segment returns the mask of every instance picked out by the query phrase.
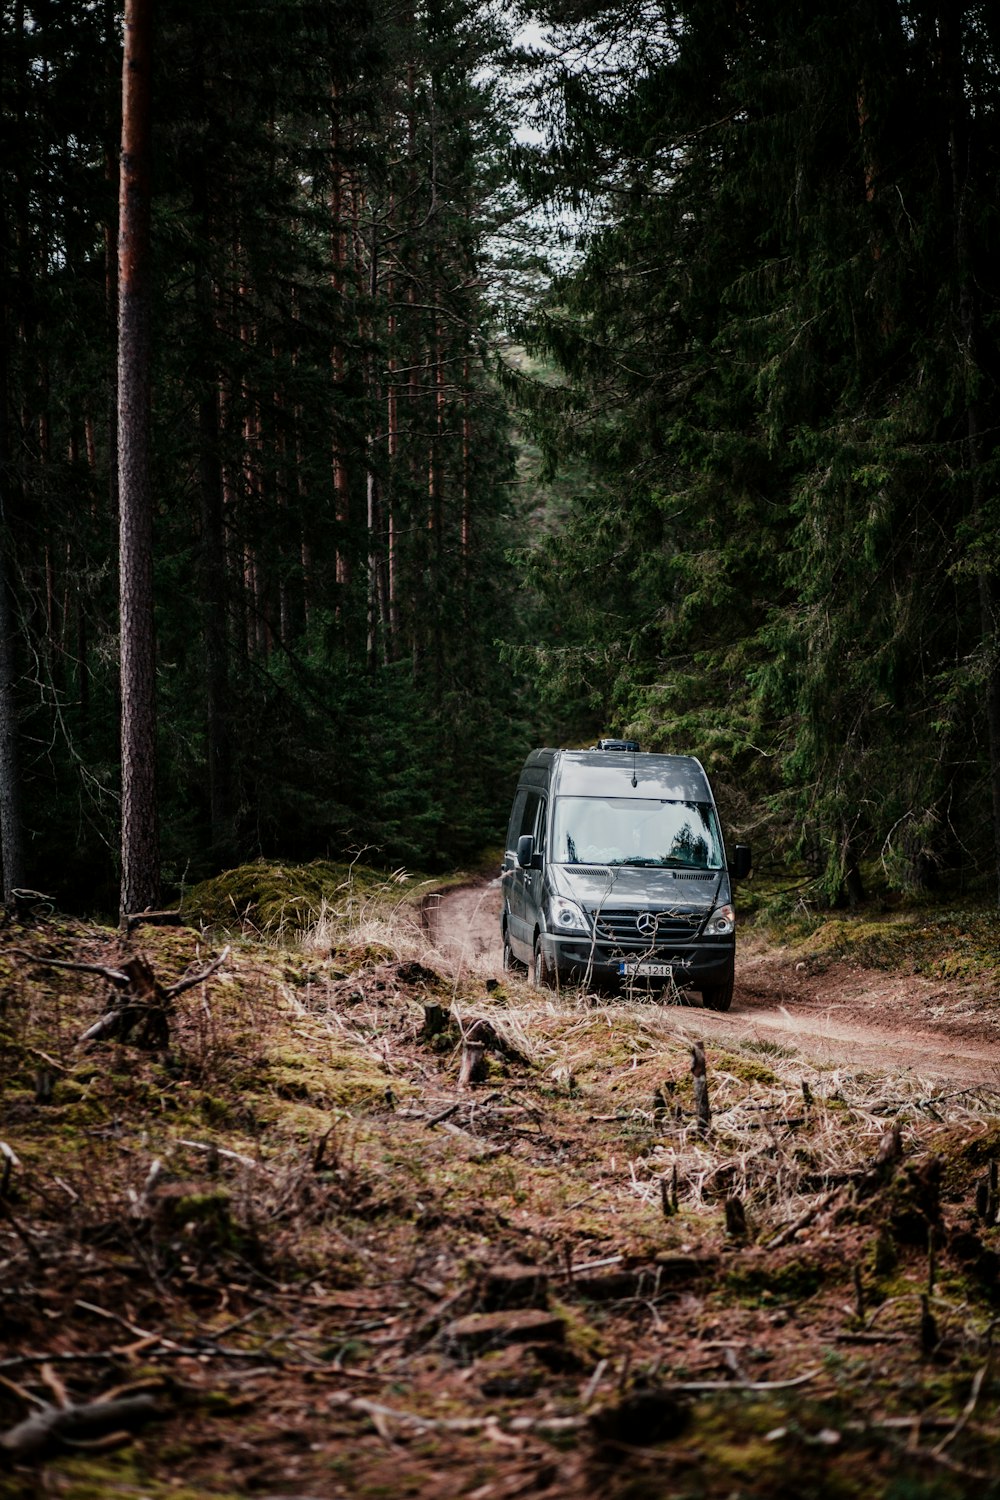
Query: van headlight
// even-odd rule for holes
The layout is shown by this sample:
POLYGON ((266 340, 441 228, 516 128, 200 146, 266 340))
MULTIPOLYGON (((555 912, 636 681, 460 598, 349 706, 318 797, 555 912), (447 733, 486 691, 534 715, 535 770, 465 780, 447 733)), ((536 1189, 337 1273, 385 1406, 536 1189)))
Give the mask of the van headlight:
POLYGON ((727 904, 716 908, 706 924, 704 931, 706 936, 722 936, 732 934, 735 930, 735 913, 733 907, 727 904))
POLYGON ((550 902, 551 931, 584 932, 589 934, 590 928, 582 908, 575 902, 561 896, 554 896, 550 902))

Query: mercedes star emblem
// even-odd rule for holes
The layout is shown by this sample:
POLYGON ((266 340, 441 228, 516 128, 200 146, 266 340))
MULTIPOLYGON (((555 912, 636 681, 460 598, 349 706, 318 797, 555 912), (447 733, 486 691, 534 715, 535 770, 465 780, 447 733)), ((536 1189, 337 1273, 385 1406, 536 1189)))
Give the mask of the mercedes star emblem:
POLYGON ((638 915, 636 919, 636 925, 640 933, 644 936, 650 936, 655 934, 657 927, 657 918, 653 913, 647 912, 643 912, 638 915))

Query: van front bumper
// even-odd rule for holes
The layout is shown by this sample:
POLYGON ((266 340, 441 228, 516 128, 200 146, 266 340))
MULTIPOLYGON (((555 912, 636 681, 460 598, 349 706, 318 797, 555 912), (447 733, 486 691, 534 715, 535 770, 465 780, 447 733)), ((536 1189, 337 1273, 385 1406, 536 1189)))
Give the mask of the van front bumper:
POLYGON ((593 943, 583 935, 570 936, 542 933, 539 939, 546 971, 557 976, 561 982, 616 987, 630 984, 663 987, 672 982, 682 989, 719 988, 729 983, 734 973, 735 943, 703 943, 696 945, 677 945, 655 949, 614 947, 593 943), (671 970, 668 975, 621 974, 622 964, 647 964, 671 970))

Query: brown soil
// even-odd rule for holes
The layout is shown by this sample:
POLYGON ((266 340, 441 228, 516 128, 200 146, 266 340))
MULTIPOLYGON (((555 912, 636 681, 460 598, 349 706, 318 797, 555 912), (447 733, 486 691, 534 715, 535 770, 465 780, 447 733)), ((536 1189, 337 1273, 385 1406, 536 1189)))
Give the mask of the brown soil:
MULTIPOLYGON (((698 995, 685 994, 676 1001, 678 1034, 721 1044, 764 1038, 795 1049, 814 1063, 907 1072, 931 1080, 1000 1084, 1000 1005, 997 997, 970 983, 930 980, 915 974, 872 970, 846 962, 805 957, 752 936, 742 942, 737 959, 737 981, 732 1011, 724 1016, 703 1010, 698 995)), ((499 932, 500 887, 495 881, 461 888, 437 896, 426 908, 432 934, 439 950, 460 967, 499 976, 502 956, 499 932)))

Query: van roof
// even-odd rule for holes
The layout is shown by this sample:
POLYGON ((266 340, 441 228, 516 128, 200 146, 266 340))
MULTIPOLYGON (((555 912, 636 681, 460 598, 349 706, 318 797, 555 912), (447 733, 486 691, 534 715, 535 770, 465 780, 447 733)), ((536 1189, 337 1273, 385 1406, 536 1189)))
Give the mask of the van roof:
MULTIPOLYGON (((660 754, 586 750, 580 751, 558 751, 549 749, 533 751, 525 763, 525 772, 551 768, 547 779, 553 794, 573 795, 653 797, 695 801, 711 801, 712 797, 706 773, 695 757, 660 754), (633 774, 638 785, 632 787, 633 774)), ((522 778, 534 782, 535 776, 522 778)))

